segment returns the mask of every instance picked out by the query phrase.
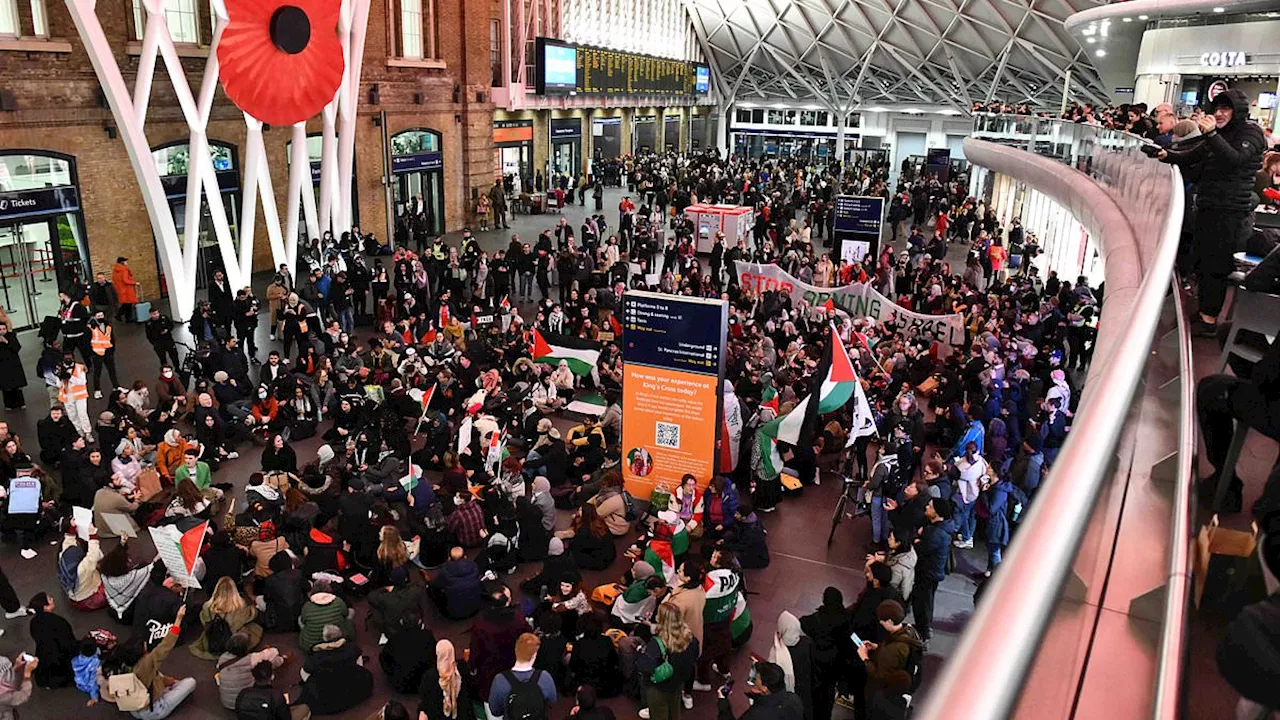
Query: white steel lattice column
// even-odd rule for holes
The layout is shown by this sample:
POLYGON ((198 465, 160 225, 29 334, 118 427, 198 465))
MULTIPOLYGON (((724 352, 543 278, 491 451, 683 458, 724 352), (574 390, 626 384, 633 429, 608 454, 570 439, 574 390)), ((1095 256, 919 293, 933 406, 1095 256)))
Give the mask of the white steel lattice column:
POLYGON ((238 248, 230 227, 210 155, 207 128, 219 75, 218 46, 229 19, 222 0, 212 0, 214 31, 198 97, 193 95, 165 19, 166 0, 144 0, 145 27, 134 91, 130 91, 96 13, 95 0, 65 0, 118 126, 140 187, 158 248, 162 268, 168 280, 171 313, 177 320, 186 320, 194 313, 199 223, 202 201, 207 202, 218 247, 231 288, 249 285, 259 200, 274 263, 295 268, 300 220, 304 222, 309 237, 318 237, 323 227, 337 234, 350 227, 356 112, 370 0, 343 0, 338 31, 345 62, 342 84, 322 114, 321 196, 318 209, 311 177, 305 122, 291 127, 292 154, 287 193, 287 226, 282 230, 268 163, 262 122, 244 112, 246 127, 238 248), (157 58, 162 58, 189 131, 189 163, 185 201, 187 237, 180 240, 145 130, 157 58))

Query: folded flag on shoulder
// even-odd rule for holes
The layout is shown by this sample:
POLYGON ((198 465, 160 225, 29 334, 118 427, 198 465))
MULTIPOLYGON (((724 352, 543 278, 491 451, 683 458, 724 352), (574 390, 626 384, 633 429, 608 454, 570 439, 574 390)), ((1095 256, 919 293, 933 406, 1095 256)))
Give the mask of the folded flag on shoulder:
POLYGON ((575 375, 582 376, 589 375, 595 367, 600 353, 599 343, 569 336, 544 333, 536 329, 533 331, 532 358, 535 362, 555 366, 562 360, 566 361, 570 369, 575 375))

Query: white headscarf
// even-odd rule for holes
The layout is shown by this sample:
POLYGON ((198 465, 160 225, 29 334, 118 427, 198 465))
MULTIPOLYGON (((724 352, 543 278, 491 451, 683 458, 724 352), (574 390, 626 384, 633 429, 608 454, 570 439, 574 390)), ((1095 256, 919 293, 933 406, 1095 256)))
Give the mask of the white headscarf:
POLYGON ((779 616, 773 646, 771 650, 769 660, 779 666, 785 672, 786 690, 795 692, 795 671, 790 649, 798 643, 802 633, 799 620, 788 611, 783 611, 779 616))

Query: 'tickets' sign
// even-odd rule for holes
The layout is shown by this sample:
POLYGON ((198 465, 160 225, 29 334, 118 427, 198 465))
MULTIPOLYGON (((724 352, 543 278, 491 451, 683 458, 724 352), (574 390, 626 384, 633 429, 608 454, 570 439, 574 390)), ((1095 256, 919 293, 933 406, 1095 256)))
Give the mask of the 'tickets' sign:
POLYGON ((645 499, 660 481, 673 490, 687 472, 695 477, 704 488, 715 471, 717 434, 720 424, 720 407, 728 305, 722 301, 630 291, 623 296, 623 428, 622 433, 623 475, 628 491, 645 499))

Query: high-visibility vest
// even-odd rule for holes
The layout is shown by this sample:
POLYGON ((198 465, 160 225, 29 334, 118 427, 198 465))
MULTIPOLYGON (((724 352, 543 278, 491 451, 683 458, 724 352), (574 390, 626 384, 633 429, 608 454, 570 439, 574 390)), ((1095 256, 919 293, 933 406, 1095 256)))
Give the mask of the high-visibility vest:
POLYGON ((112 348, 112 328, 108 325, 104 331, 95 326, 91 328, 91 347, 94 353, 100 356, 104 356, 108 350, 112 348))
POLYGON ((84 364, 76 363, 70 378, 62 383, 59 390, 59 401, 65 404, 69 402, 88 399, 87 380, 87 374, 84 364))

